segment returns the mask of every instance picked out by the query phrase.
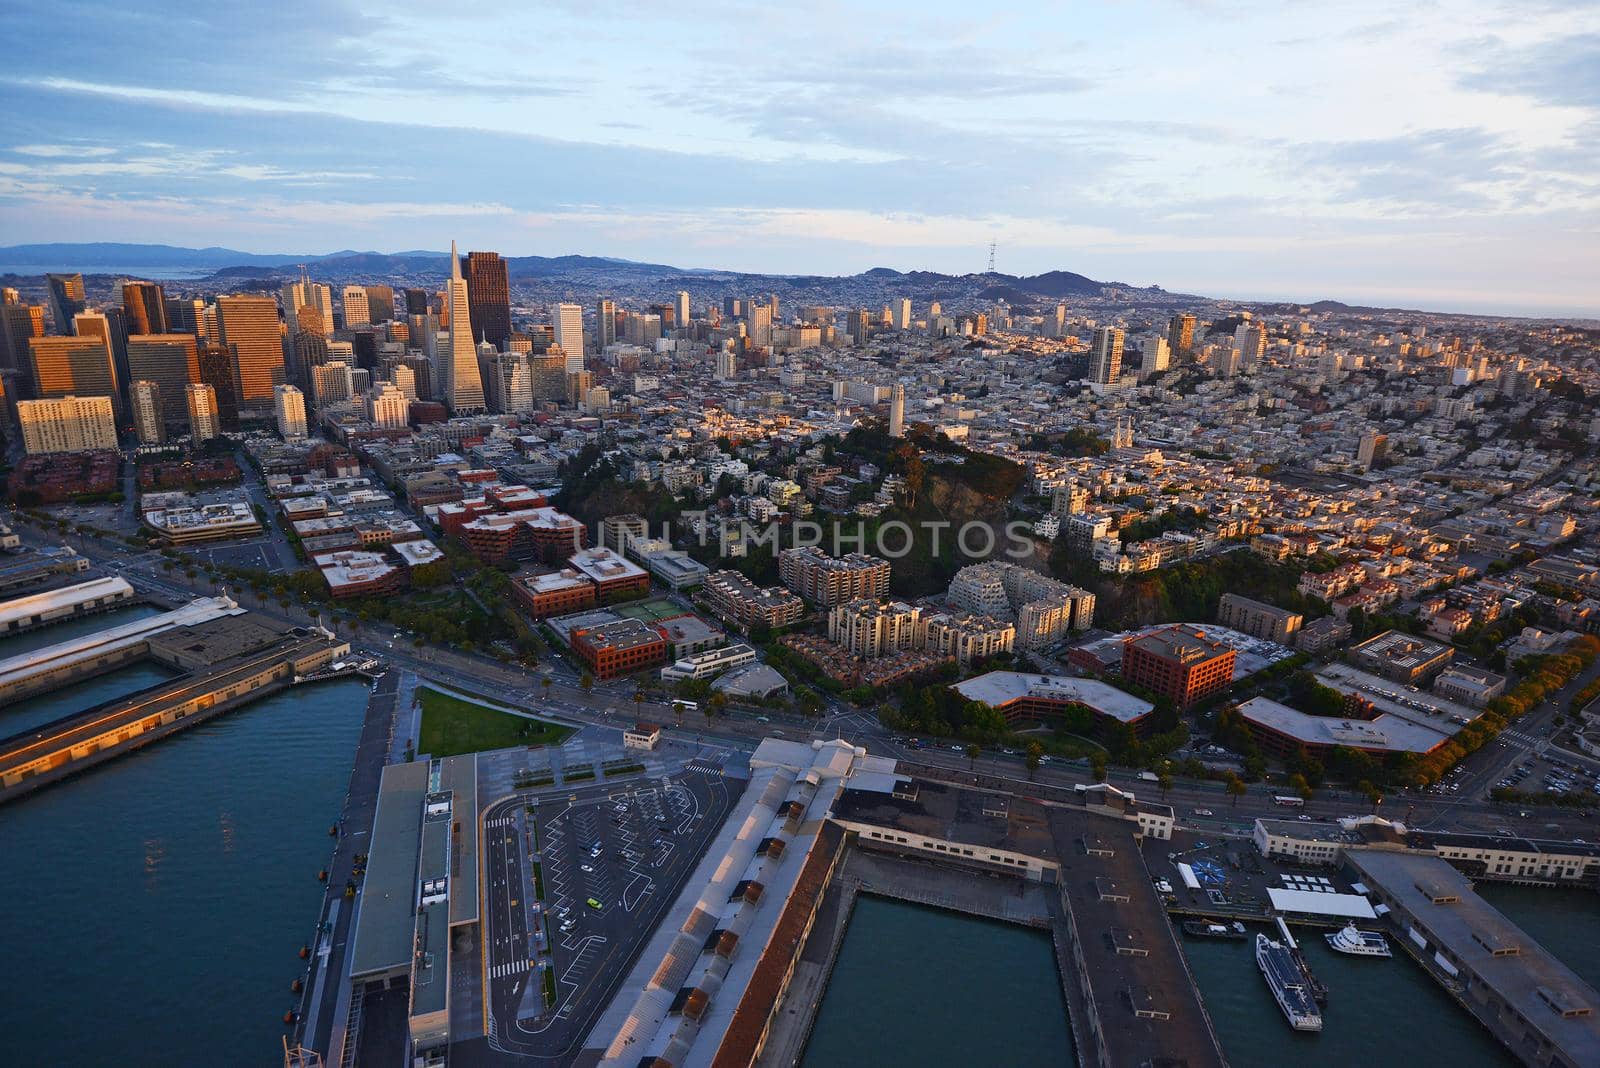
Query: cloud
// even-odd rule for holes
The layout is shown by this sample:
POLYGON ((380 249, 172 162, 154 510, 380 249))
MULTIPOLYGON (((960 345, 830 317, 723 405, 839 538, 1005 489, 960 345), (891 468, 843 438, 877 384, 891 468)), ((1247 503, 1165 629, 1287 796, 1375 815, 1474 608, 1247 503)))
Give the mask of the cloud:
POLYGON ((1462 86, 1488 93, 1521 95, 1549 105, 1600 110, 1600 33, 1589 32, 1564 35, 1544 40, 1529 46, 1515 47, 1490 42, 1479 55, 1479 67, 1461 76, 1462 86))

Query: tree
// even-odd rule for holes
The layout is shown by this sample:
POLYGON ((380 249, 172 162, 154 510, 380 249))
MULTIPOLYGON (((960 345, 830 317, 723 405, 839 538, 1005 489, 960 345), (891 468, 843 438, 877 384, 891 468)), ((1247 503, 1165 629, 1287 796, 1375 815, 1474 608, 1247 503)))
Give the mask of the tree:
POLYGON ((1174 781, 1170 772, 1164 767, 1158 774, 1157 782, 1163 801, 1165 801, 1174 781))
POLYGON ((553 684, 553 680, 548 676, 541 678, 542 695, 544 700, 548 700, 550 690, 553 684))
POLYGON ((1024 760, 1030 780, 1033 778, 1042 760, 1043 752, 1043 746, 1037 741, 1029 741, 1026 748, 1024 760))
POLYGON ((1382 803, 1383 797, 1382 793, 1372 781, 1364 779, 1356 783, 1356 791, 1366 797, 1371 807, 1374 814, 1382 803))
POLYGON ((1227 793, 1230 797, 1232 806, 1236 807, 1239 798, 1243 796, 1248 792, 1248 788, 1244 781, 1235 773, 1229 772, 1227 776, 1225 787, 1227 793))
POLYGON ((591 694, 595 681, 591 673, 586 671, 581 674, 579 681, 579 685, 587 699, 591 694))
POLYGON ((644 688, 640 687, 635 690, 632 698, 636 708, 636 714, 640 711, 647 698, 644 688))
POLYGON ((966 754, 969 760, 969 770, 974 769, 976 760, 981 754, 982 750, 978 743, 972 742, 967 745, 966 750, 966 754))
POLYGON ((1310 801, 1314 793, 1312 786, 1304 775, 1298 772, 1291 775, 1288 780, 1288 785, 1304 801, 1310 801))
POLYGON ((1107 780, 1107 772, 1106 757, 1104 753, 1096 751, 1090 757, 1092 779, 1099 784, 1107 780))

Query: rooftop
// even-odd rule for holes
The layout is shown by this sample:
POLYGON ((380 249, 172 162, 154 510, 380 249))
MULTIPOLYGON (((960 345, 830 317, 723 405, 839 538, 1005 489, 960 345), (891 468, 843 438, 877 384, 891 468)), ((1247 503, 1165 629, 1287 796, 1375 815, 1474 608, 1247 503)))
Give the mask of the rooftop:
POLYGON ((1125 723, 1134 722, 1153 710, 1153 703, 1097 680, 1006 671, 992 671, 957 684, 954 688, 966 698, 996 707, 1026 697, 1030 697, 1079 703, 1125 723))

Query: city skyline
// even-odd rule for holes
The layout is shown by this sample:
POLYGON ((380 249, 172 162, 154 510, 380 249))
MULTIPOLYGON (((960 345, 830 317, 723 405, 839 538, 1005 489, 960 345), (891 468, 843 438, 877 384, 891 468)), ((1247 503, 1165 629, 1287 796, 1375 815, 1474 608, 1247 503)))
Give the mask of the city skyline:
POLYGON ((1600 31, 1594 12, 1555 2, 1528 8, 1482 2, 1450 13, 1347 4, 1314 36, 1296 18, 1245 5, 1146 5, 1044 14, 1014 8, 971 17, 942 8, 851 11, 854 32, 827 50, 760 47, 826 26, 826 13, 707 7, 599 18, 563 6, 520 17, 479 11, 442 20, 425 8, 311 8, 266 26, 235 12, 184 13, 184 26, 214 47, 154 64, 131 60, 169 45, 169 22, 84 3, 69 21, 21 9, 0 17, 16 39, 35 41, 5 81, 11 106, 0 121, 0 221, 14 242, 117 240, 271 251, 344 248, 496 248, 506 255, 580 253, 727 270, 849 274, 872 267, 980 272, 995 241, 999 271, 1022 275, 1063 268, 1097 278, 1240 299, 1322 300, 1505 314, 1597 316, 1593 236, 1600 213, 1591 144, 1600 116, 1594 76, 1600 31), (594 41, 581 55, 554 50, 535 80, 509 76, 534 38, 594 41))

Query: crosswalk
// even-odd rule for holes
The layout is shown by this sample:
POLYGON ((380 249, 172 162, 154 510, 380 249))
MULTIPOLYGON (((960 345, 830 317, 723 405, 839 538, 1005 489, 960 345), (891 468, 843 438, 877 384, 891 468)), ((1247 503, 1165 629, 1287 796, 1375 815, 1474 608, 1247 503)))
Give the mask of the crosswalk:
POLYGON ((725 770, 719 765, 714 765, 699 761, 691 761, 685 765, 687 770, 710 776, 725 776, 725 770))
POLYGON ((1521 744, 1525 747, 1535 747, 1542 744, 1542 739, 1536 738, 1514 729, 1508 729, 1501 732, 1501 737, 1508 738, 1521 744))
POLYGON ((485 822, 485 827, 492 828, 515 825, 515 818, 511 816, 506 816, 490 820, 485 822))
POLYGON ((504 978, 527 973, 532 967, 531 962, 518 960, 497 964, 489 971, 492 978, 504 978))

